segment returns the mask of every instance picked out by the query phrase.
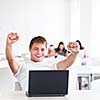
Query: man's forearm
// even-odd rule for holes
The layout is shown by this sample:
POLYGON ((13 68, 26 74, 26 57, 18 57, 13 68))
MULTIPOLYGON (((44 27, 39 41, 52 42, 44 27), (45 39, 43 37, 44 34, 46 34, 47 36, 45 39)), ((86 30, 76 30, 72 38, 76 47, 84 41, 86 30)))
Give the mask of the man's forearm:
POLYGON ((6 47, 6 57, 9 62, 12 58, 13 60, 12 50, 12 46, 7 44, 6 47))
POLYGON ((14 74, 17 72, 18 68, 18 63, 16 62, 14 57, 12 53, 12 46, 7 44, 6 47, 6 58, 8 61, 9 65, 11 69, 14 74))
POLYGON ((74 53, 73 53, 68 56, 65 60, 58 62, 57 67, 58 70, 64 70, 71 66, 74 62, 77 56, 78 52, 74 53))

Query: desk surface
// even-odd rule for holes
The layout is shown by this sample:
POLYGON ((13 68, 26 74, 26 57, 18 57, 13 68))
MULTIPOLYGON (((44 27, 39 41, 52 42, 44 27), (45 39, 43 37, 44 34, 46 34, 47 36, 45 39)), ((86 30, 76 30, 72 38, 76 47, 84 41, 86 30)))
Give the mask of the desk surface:
POLYGON ((86 90, 81 91, 77 90, 79 91, 74 91, 74 92, 67 95, 63 97, 27 97, 24 92, 20 91, 14 92, 9 92, 7 93, 8 92, 0 93, 0 100, 91 100, 89 99, 94 100, 100 100, 100 93, 92 92, 94 91, 86 90))

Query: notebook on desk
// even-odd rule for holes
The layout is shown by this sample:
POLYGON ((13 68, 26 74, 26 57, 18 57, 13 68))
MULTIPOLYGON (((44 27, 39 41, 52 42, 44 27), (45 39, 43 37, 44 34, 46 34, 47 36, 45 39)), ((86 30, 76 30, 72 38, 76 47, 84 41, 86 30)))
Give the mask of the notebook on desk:
POLYGON ((38 71, 34 70, 36 71, 31 70, 30 72, 29 70, 29 79, 28 90, 26 94, 28 94, 26 95, 30 97, 35 96, 64 96, 68 94, 68 85, 69 71, 67 70, 41 70, 43 71, 37 70, 38 71))

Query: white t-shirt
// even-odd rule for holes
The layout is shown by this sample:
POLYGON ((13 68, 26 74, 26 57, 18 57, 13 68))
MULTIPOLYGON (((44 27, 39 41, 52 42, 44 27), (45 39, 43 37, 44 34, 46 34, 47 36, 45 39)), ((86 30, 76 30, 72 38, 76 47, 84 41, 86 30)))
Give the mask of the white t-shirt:
POLYGON ((27 91, 28 89, 28 74, 29 70, 56 70, 57 69, 56 65, 58 61, 56 59, 52 58, 44 58, 43 61, 39 62, 28 61, 28 62, 21 65, 18 70, 16 74, 15 75, 15 76, 18 80, 20 84, 23 91, 27 91))

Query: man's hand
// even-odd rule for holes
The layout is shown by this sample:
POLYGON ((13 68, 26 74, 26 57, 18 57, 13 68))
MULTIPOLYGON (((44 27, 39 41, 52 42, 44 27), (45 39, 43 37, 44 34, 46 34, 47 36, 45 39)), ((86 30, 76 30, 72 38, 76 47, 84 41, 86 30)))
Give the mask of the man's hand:
POLYGON ((19 40, 19 35, 18 37, 17 33, 14 33, 12 32, 8 34, 7 39, 7 44, 9 44, 10 45, 14 43, 18 40, 19 40))
POLYGON ((68 49, 74 53, 78 53, 79 51, 78 46, 76 42, 69 42, 69 44, 67 46, 68 49))

